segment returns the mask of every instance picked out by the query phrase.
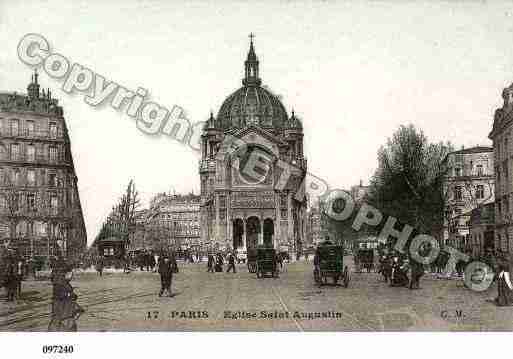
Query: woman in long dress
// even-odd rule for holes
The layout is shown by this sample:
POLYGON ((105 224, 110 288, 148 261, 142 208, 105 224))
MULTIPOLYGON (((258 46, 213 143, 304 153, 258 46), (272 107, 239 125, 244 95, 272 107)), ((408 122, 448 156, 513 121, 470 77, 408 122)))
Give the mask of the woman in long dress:
POLYGON ((51 320, 48 327, 48 331, 69 332, 77 331, 77 320, 84 311, 82 307, 77 302, 78 297, 74 292, 74 290, 70 283, 72 279, 73 275, 72 269, 70 268, 59 272, 57 270, 53 278, 53 290, 52 313, 51 320))
POLYGON ((513 286, 511 282, 509 267, 509 263, 502 261, 499 265, 499 272, 497 278, 498 291, 498 295, 495 301, 497 306, 513 306, 513 286))

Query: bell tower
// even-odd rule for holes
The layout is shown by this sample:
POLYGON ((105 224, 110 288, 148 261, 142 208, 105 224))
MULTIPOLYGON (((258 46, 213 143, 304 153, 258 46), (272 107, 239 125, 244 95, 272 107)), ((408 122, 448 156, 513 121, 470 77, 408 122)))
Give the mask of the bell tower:
POLYGON ((245 77, 242 82, 244 86, 260 86, 261 80, 259 77, 259 62, 255 53, 254 48, 253 42, 254 34, 250 32, 249 38, 250 36, 250 47, 247 58, 245 62, 245 77))

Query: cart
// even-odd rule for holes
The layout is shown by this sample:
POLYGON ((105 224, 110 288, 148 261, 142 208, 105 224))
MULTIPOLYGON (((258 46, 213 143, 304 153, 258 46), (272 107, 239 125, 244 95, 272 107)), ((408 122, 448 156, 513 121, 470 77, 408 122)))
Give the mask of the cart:
POLYGON ((347 288, 350 280, 349 273, 347 265, 344 267, 343 258, 344 248, 340 245, 335 245, 330 242, 322 242, 316 249, 314 259, 314 280, 319 285, 328 284, 328 277, 332 277, 333 284, 337 284, 339 280, 342 280, 343 286, 347 288))
POLYGON ((278 277, 278 271, 276 250, 274 248, 264 247, 258 247, 256 253, 256 270, 257 278, 263 278, 266 274, 270 274, 274 278, 278 277))

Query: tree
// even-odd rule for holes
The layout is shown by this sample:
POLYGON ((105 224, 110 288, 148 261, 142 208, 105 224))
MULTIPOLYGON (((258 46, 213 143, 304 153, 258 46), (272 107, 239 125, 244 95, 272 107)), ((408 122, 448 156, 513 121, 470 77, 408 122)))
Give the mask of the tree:
POLYGON ((97 237, 97 241, 112 236, 117 236, 125 240, 125 246, 128 247, 129 234, 135 227, 136 213, 140 206, 139 194, 135 187, 133 180, 130 180, 125 192, 116 205, 112 207, 112 211, 107 217, 97 237))
POLYGON ((16 233, 17 219, 19 209, 19 195, 14 187, 9 186, 9 187, 3 190, 2 198, 3 205, 0 221, 1 222, 6 224, 8 228, 8 237, 11 239, 16 237, 16 233))
POLYGON ((400 127, 387 141, 386 145, 381 147, 378 152, 378 167, 371 180, 367 201, 380 210, 384 215, 396 217, 401 223, 411 225, 418 231, 436 236, 442 232, 444 218, 444 201, 443 185, 448 168, 444 159, 453 149, 450 143, 430 143, 421 130, 417 130, 413 125, 400 127))

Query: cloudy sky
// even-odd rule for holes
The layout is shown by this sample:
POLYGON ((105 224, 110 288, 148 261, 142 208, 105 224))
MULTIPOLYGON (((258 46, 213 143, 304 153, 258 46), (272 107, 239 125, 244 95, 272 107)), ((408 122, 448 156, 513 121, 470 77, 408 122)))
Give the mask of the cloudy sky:
MULTIPOLYGON (((260 73, 264 84, 281 96, 288 111, 293 108, 304 121, 306 150, 310 172, 324 179, 333 187, 346 188, 362 180, 366 183, 376 167, 376 151, 400 124, 412 123, 421 128, 432 141, 450 141, 456 146, 488 145, 494 109, 501 105, 501 90, 513 81, 513 7, 511 3, 462 1, 453 3, 391 1, 378 3, 361 1, 338 3, 334 1, 300 2, 261 1, 257 3, 221 1, 201 2, 115 0, 111 1, 30 1, 0 0, 0 91, 25 91, 32 70, 18 59, 16 52, 18 42, 26 33, 38 33, 48 39, 52 50, 126 87, 148 89, 152 100, 169 108, 179 104, 193 122, 206 120, 211 109, 216 113, 223 100, 240 86, 250 33, 255 32, 255 48, 260 61, 260 73)), ((49 87, 63 106, 70 134, 89 240, 93 240, 103 219, 132 177, 144 199, 159 191, 199 192, 198 160, 194 152, 169 138, 148 136, 139 131, 131 118, 106 106, 94 108, 84 103, 82 94, 69 95, 61 90, 62 83, 41 72, 41 86, 49 87)))

